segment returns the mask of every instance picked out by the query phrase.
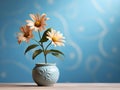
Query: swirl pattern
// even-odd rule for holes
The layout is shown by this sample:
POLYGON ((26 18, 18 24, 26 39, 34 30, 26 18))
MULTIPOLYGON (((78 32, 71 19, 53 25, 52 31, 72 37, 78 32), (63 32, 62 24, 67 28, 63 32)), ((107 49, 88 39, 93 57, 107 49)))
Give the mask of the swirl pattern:
MULTIPOLYGON (((56 62, 60 69, 61 77, 59 82, 120 82, 120 59, 119 61, 120 55, 120 19, 120 0, 63 0, 65 1, 59 0, 48 0, 46 1, 42 0, 38 0, 30 1, 28 0, 20 1, 13 0, 9 1, 5 0, 0 3, 0 9, 1 13, 0 18, 0 55, 0 82, 25 82, 32 81, 31 75, 32 69, 37 62, 43 62, 43 57, 39 56, 36 60, 32 61, 31 57, 31 53, 29 53, 24 57, 23 53, 27 45, 23 43, 20 47, 17 43, 16 33, 21 25, 24 25, 25 20, 30 13, 45 13, 52 19, 46 23, 52 27, 63 32, 66 38, 66 42, 65 46, 62 51, 63 51, 65 55, 65 61, 60 61, 51 56, 48 57, 50 62, 56 62), (23 79, 17 77, 21 77, 21 72, 23 77, 27 79, 23 79)), ((45 73, 49 78, 50 73, 45 73)), ((41 73, 46 72, 46 68, 44 71, 38 72, 41 73)), ((46 79, 48 78, 43 78, 46 79)))

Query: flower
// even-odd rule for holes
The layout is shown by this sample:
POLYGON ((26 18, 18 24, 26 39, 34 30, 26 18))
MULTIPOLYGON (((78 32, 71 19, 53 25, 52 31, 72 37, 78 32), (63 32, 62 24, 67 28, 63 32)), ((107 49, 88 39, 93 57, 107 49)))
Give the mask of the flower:
POLYGON ((32 30, 31 30, 29 26, 25 25, 26 26, 23 26, 19 29, 22 31, 18 33, 18 37, 16 38, 18 38, 18 42, 19 44, 23 41, 29 42, 30 39, 33 38, 32 30))
POLYGON ((22 41, 29 42, 31 39, 35 41, 34 43, 32 42, 34 44, 29 45, 25 50, 24 54, 28 53, 27 52, 32 50, 33 48, 34 50, 32 55, 32 59, 35 59, 36 57, 37 56, 42 53, 43 53, 45 61, 46 64, 47 62, 47 55, 50 54, 61 59, 61 55, 65 55, 62 52, 56 49, 49 49, 49 47, 52 43, 55 46, 64 46, 65 38, 64 36, 63 38, 63 34, 62 34, 58 31, 55 30, 51 28, 49 28, 45 30, 46 23, 46 20, 48 20, 48 18, 46 18, 46 14, 42 14, 41 16, 38 14, 30 14, 30 18, 31 16, 32 20, 26 20, 27 24, 26 25, 21 27, 20 30, 22 32, 19 32, 17 37, 19 45, 22 41), (34 37, 33 32, 36 31, 37 31, 38 35, 37 33, 38 37, 37 37, 34 37), (37 40, 36 38, 37 38, 39 39, 37 40), (41 31, 43 31, 44 29, 44 32, 41 31), (38 47, 39 45, 39 49, 38 47), (50 42, 47 42, 48 41, 50 42))
POLYGON ((27 24, 27 25, 31 27, 31 29, 35 29, 33 30, 38 31, 39 30, 40 31, 45 30, 46 23, 46 19, 47 20, 50 18, 46 18, 46 14, 38 15, 40 14, 33 15, 35 14, 30 14, 30 16, 32 20, 26 20, 27 24))
POLYGON ((62 34, 58 31, 58 32, 53 29, 50 30, 52 31, 48 31, 47 36, 48 34, 47 38, 52 41, 52 45, 53 44, 56 46, 64 46, 64 41, 65 43, 64 39, 65 39, 62 34))

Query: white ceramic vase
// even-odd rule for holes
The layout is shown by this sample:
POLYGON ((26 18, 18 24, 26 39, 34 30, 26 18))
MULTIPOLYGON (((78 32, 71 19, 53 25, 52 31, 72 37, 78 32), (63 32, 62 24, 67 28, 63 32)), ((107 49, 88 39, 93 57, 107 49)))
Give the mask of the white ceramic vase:
POLYGON ((54 84, 58 81, 59 75, 59 70, 56 65, 57 64, 51 64, 39 63, 41 64, 36 64, 32 71, 32 75, 33 79, 36 83, 38 86, 49 86, 54 84))

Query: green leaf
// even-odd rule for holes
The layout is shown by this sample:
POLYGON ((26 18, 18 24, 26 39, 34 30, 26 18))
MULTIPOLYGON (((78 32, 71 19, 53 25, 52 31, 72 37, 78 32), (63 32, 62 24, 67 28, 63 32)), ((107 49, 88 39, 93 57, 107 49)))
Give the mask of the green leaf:
POLYGON ((64 55, 61 51, 52 49, 49 51, 55 52, 53 53, 58 53, 62 55, 64 55))
POLYGON ((58 53, 51 53, 52 55, 62 60, 63 60, 63 57, 58 53))
POLYGON ((41 49, 37 49, 39 50, 35 50, 33 54, 32 59, 35 59, 36 57, 37 56, 43 52, 41 49))
POLYGON ((47 50, 46 53, 47 54, 51 53, 52 55, 57 57, 58 58, 63 59, 61 55, 63 55, 64 57, 64 55, 61 51, 52 49, 51 50, 47 50))
POLYGON ((46 38, 48 30, 49 31, 51 31, 51 28, 48 28, 43 34, 42 38, 41 38, 40 42, 45 42, 49 39, 46 38))
POLYGON ((32 49, 36 48, 38 45, 37 44, 33 44, 29 46, 28 46, 25 51, 24 54, 25 54, 32 49))
POLYGON ((50 53, 53 55, 57 57, 61 56, 60 55, 59 53, 50 53))

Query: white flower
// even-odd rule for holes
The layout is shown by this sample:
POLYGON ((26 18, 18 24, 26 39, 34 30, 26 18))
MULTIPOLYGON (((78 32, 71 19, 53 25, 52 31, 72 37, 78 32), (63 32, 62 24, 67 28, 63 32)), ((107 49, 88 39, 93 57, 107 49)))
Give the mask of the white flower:
POLYGON ((52 41, 52 45, 53 44, 56 46, 64 46, 64 45, 65 39, 64 41, 65 37, 63 37, 63 33, 62 35, 59 31, 55 31, 54 29, 51 29, 51 31, 48 31, 47 34, 47 38, 52 41))
POLYGON ((50 18, 46 18, 46 14, 38 15, 40 14, 30 14, 30 16, 32 20, 27 20, 26 19, 27 25, 31 27, 31 29, 35 29, 33 30, 38 31, 39 30, 40 31, 45 30, 46 23, 46 19, 47 20, 50 18))

